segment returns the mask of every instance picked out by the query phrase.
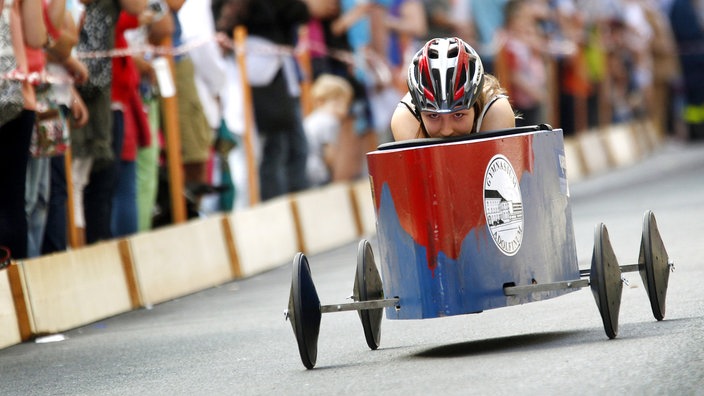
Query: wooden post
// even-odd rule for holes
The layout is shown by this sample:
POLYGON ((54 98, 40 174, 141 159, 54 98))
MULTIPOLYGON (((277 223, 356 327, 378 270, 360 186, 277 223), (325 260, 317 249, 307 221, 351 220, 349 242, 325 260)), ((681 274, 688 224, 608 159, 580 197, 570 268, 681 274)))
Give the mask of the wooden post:
POLYGON ((32 335, 32 321, 25 297, 25 290, 20 273, 22 264, 14 263, 7 268, 7 272, 16 313, 20 338, 22 341, 26 341, 30 339, 32 335))
POLYGON ((611 55, 605 42, 605 26, 601 23, 596 26, 598 41, 598 48, 604 56, 600 58, 604 62, 603 67, 603 74, 597 88, 598 90, 598 124, 600 129, 604 130, 610 125, 613 117, 611 103, 612 102, 611 95, 612 80, 611 69, 611 55))
POLYGON ((611 54, 605 53, 606 63, 604 75, 599 83, 598 103, 599 111, 599 124, 600 128, 604 129, 610 125, 613 117, 611 102, 611 74, 609 70, 610 64, 609 65, 611 54))
POLYGON ((307 249, 305 237, 303 230, 303 227, 301 223, 301 218, 298 205, 295 194, 289 197, 289 202, 294 223, 295 230, 298 237, 298 251, 301 252, 306 253, 307 249))
POLYGON ((355 188, 355 183, 348 183, 350 200, 352 208, 354 219, 355 226, 357 231, 357 236, 362 237, 364 233, 364 229, 360 204, 357 199, 355 188))
POLYGON ((120 239, 117 246, 125 276, 125 280, 131 304, 132 309, 137 309, 143 305, 141 295, 138 284, 136 272, 134 266, 134 262, 129 241, 126 239, 120 239))
POLYGON ((587 130, 588 128, 588 124, 587 119, 588 115, 587 111, 588 104, 587 97, 582 94, 575 94, 574 99, 573 108, 575 124, 575 133, 577 134, 587 130))
POLYGON ((559 126, 560 120, 559 110, 560 102, 558 63, 554 57, 550 56, 546 61, 547 69, 547 89, 548 93, 546 102, 546 110, 545 115, 547 122, 551 125, 556 127, 559 126))
POLYGON ((510 72, 508 64, 506 48, 505 47, 505 40, 502 40, 498 46, 494 57, 493 69, 492 74, 499 80, 500 84, 508 90, 508 95, 511 96, 510 87, 510 77, 509 79, 510 72))
POLYGON ((234 234, 230 220, 230 216, 226 215, 222 217, 222 226, 224 235, 225 243, 227 247, 230 264, 233 279, 238 279, 242 278, 242 272, 234 234))
POLYGON ((246 52, 245 40, 248 32, 244 26, 236 26, 233 33, 235 48, 235 54, 239 68, 243 94, 244 114, 245 127, 244 134, 244 144, 248 174, 249 205, 252 206, 260 202, 259 175, 257 161, 254 148, 254 125, 252 95, 247 74, 246 63, 246 52))
POLYGON ((311 51, 310 40, 307 26, 300 26, 298 36, 299 42, 303 44, 303 50, 296 53, 297 60, 301 68, 302 73, 301 90, 301 104, 303 116, 306 116, 312 112, 313 108, 311 93, 311 89, 314 77, 311 60, 311 51))
MULTIPOLYGON (((171 95, 167 97, 162 96, 161 101, 163 125, 166 143, 167 165, 169 176, 169 187, 171 200, 172 220, 173 223, 181 223, 187 220, 186 212, 185 199, 183 190, 184 186, 184 181, 181 152, 181 146, 178 113, 177 91, 175 95, 171 95)), ((172 54, 164 55, 168 61, 171 72, 171 78, 175 80, 175 64, 172 54)), ((161 46, 165 48, 172 48, 172 42, 171 37, 166 37, 161 41, 161 46)))
POLYGON ((65 152, 64 159, 65 177, 67 197, 66 206, 66 220, 67 242, 67 246, 74 249, 80 247, 80 242, 83 238, 79 239, 78 230, 75 224, 75 211, 73 191, 72 166, 72 154, 70 144, 65 152))
MULTIPOLYGON (((575 135, 588 130, 588 102, 587 97, 588 93, 580 92, 574 93, 573 112, 575 135)), ((578 46, 575 56, 575 58, 570 61, 580 63, 573 67, 577 67, 581 72, 583 66, 586 67, 585 50, 582 46, 578 46)), ((585 75, 581 75, 577 78, 588 78, 585 75)))

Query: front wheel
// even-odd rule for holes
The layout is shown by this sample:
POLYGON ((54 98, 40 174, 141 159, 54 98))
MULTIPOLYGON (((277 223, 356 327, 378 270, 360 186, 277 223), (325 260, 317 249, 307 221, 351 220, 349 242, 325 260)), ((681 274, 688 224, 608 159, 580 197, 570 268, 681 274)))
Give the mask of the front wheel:
POLYGON ((652 311, 655 318, 659 321, 664 319, 665 311, 665 302, 669 279, 670 268, 668 255, 666 251, 658 229, 654 214, 650 211, 646 211, 643 220, 643 226, 639 260, 640 271, 639 272, 648 294, 652 311))
POLYGON ((612 339, 616 337, 618 332, 618 320, 622 291, 621 271, 612 248, 609 238, 607 229, 604 224, 598 224, 595 230, 593 254, 590 275, 590 286, 600 313, 605 331, 608 337, 612 339))
POLYGON ((299 253, 294 257, 293 264, 292 279, 289 302, 289 316, 297 342, 300 356, 303 364, 307 369, 311 369, 315 366, 317 358, 317 345, 322 314, 319 299, 311 275, 309 264, 306 257, 303 253, 299 253))

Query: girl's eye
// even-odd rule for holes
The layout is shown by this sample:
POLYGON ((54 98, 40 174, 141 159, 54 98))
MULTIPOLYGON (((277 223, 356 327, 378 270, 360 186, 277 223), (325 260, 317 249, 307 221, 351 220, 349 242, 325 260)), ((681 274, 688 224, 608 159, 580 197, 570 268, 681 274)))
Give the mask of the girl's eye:
POLYGON ((454 113, 453 115, 455 119, 459 120, 460 119, 464 117, 466 115, 463 113, 454 113))
POLYGON ((432 119, 434 120, 439 118, 440 116, 439 114, 435 113, 430 113, 429 115, 428 113, 428 118, 432 119))

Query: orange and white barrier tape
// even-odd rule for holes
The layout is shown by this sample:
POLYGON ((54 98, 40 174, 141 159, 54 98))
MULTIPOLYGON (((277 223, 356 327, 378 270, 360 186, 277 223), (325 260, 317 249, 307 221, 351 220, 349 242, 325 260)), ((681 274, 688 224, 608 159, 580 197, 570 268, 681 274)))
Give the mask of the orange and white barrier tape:
MULTIPOLYGON (((176 56, 185 54, 194 49, 216 40, 222 47, 238 52, 257 54, 264 54, 293 56, 313 50, 317 53, 326 54, 350 65, 354 64, 354 56, 350 51, 336 50, 330 50, 319 44, 302 42, 295 46, 273 45, 257 48, 237 48, 233 40, 223 35, 217 35, 206 38, 198 39, 176 47, 168 47, 149 45, 134 46, 130 48, 88 52, 76 52, 76 58, 83 59, 114 58, 147 54, 159 56, 171 55, 176 56)), ((27 81, 34 85, 43 84, 73 84, 74 80, 70 77, 53 75, 44 71, 38 72, 23 73, 18 71, 14 71, 0 76, 0 79, 7 79, 27 81)))

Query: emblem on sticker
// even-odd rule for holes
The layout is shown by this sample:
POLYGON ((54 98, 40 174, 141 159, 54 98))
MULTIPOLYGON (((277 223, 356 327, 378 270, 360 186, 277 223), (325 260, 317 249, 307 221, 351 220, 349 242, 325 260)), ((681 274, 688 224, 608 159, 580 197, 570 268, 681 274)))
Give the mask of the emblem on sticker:
POLYGON ((484 199, 484 209, 488 228, 493 240, 502 253, 509 256, 515 255, 521 247, 524 226, 523 219, 523 207, 520 186, 517 176, 511 164, 505 156, 499 154, 493 157, 486 168, 483 187, 484 199))

